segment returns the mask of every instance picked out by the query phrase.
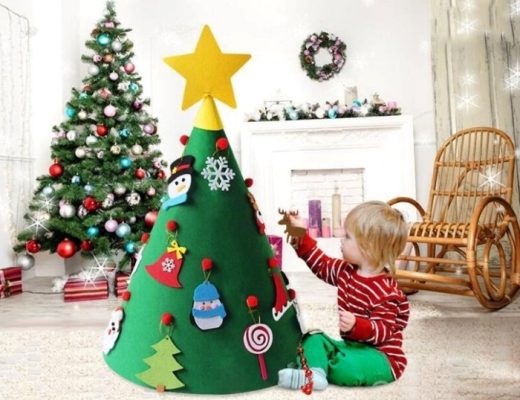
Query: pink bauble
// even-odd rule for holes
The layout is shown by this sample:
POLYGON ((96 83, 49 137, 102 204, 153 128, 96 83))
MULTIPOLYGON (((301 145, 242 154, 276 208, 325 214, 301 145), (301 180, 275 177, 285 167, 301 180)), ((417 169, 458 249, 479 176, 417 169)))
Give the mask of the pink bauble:
POLYGON ((106 29, 107 28, 114 28, 115 26, 114 22, 112 21, 105 21, 104 25, 106 29))
POLYGON ((119 77, 119 76, 116 72, 112 72, 109 74, 109 78, 113 81, 116 81, 119 77))
POLYGON ((117 221, 113 219, 111 219, 106 221, 104 226, 106 231, 112 233, 116 231, 118 226, 119 225, 117 221))
POLYGON ((156 129, 154 125, 149 123, 150 124, 145 124, 143 127, 143 131, 148 134, 154 134, 156 129))
POLYGON ((134 72, 135 68, 134 64, 132 63, 126 63, 124 67, 125 72, 130 74, 134 72))
POLYGON ((141 101, 137 100, 135 100, 132 104, 133 109, 136 111, 140 111, 142 109, 143 105, 143 103, 141 101))
POLYGON ((147 191, 147 195, 151 197, 153 197, 156 193, 156 189, 154 187, 150 187, 147 191))
POLYGON ((102 58, 101 55, 97 54, 96 54, 92 57, 93 61, 93 62, 97 63, 101 62, 102 58))
POLYGON ((114 117, 116 114, 116 109, 115 107, 111 105, 107 105, 104 109, 104 115, 108 117, 114 117))

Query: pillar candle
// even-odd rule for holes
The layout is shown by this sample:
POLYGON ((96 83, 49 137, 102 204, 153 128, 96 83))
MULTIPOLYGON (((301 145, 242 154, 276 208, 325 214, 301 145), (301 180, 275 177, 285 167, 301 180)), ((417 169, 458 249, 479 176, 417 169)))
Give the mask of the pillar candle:
POLYGON ((331 237, 331 233, 330 218, 326 218, 328 217, 322 219, 322 237, 326 238, 331 237))
POLYGON ((342 232, 341 211, 341 195, 336 192, 332 196, 332 232, 334 237, 338 237, 342 236, 342 232))
POLYGON ((308 221, 309 230, 316 228, 317 230, 317 236, 321 236, 321 200, 309 200, 308 205, 308 209, 309 223, 308 221))

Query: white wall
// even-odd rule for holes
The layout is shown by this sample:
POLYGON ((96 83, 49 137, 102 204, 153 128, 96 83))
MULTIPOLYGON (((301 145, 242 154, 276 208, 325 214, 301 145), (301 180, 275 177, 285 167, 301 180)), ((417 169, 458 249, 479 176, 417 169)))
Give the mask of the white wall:
MULTIPOLYGON (((321 102, 343 98, 343 85, 357 86, 360 96, 369 97, 377 91, 384 100, 397 100, 405 113, 414 116, 416 146, 418 199, 425 202, 435 145, 430 47, 430 25, 429 2, 413 0, 380 1, 368 0, 331 0, 326 3, 309 0, 265 0, 256 2, 232 0, 158 0, 146 2, 134 0, 118 0, 117 5, 118 16, 124 27, 133 29, 129 36, 135 45, 135 63, 142 78, 145 92, 152 99, 152 114, 158 117, 163 153, 169 162, 181 154, 180 135, 191 131, 197 105, 186 111, 180 111, 185 80, 161 61, 164 56, 193 52, 203 24, 209 24, 223 52, 252 53, 252 59, 232 78, 239 109, 233 110, 223 104, 219 106, 226 130, 235 151, 239 153, 239 134, 244 115, 263 105, 263 101, 282 97, 299 102, 321 102), (298 55, 302 41, 310 34, 321 30, 336 33, 347 45, 347 63, 339 75, 330 81, 319 83, 310 80, 300 68, 298 55)), ((46 172, 50 163, 51 127, 63 120, 64 105, 70 94, 71 87, 79 87, 88 67, 80 62, 80 55, 86 52, 84 44, 97 20, 103 16, 105 0, 81 0, 74 2, 61 0, 32 1, 33 23, 38 30, 33 40, 33 146, 36 158, 35 177, 46 172)))

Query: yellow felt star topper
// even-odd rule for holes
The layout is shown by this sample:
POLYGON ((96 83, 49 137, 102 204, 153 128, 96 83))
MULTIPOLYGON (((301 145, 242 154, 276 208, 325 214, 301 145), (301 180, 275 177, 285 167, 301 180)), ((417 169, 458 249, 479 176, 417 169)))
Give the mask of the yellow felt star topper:
POLYGON ((196 121, 196 126, 208 129, 222 129, 222 125, 212 98, 216 98, 235 109, 236 103, 231 82, 231 78, 250 58, 250 54, 240 54, 222 53, 209 27, 205 25, 201 34, 194 53, 168 57, 163 60, 186 79, 186 83, 183 100, 182 109, 186 109, 200 100, 205 99, 196 121))

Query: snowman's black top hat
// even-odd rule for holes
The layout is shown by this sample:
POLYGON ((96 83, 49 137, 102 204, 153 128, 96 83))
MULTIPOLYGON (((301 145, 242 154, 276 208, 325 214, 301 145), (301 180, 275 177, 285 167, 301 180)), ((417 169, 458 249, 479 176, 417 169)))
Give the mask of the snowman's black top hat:
POLYGON ((182 156, 182 157, 172 162, 170 166, 171 174, 168 180, 168 184, 181 175, 187 174, 191 174, 193 171, 192 165, 194 161, 194 156, 182 156))

